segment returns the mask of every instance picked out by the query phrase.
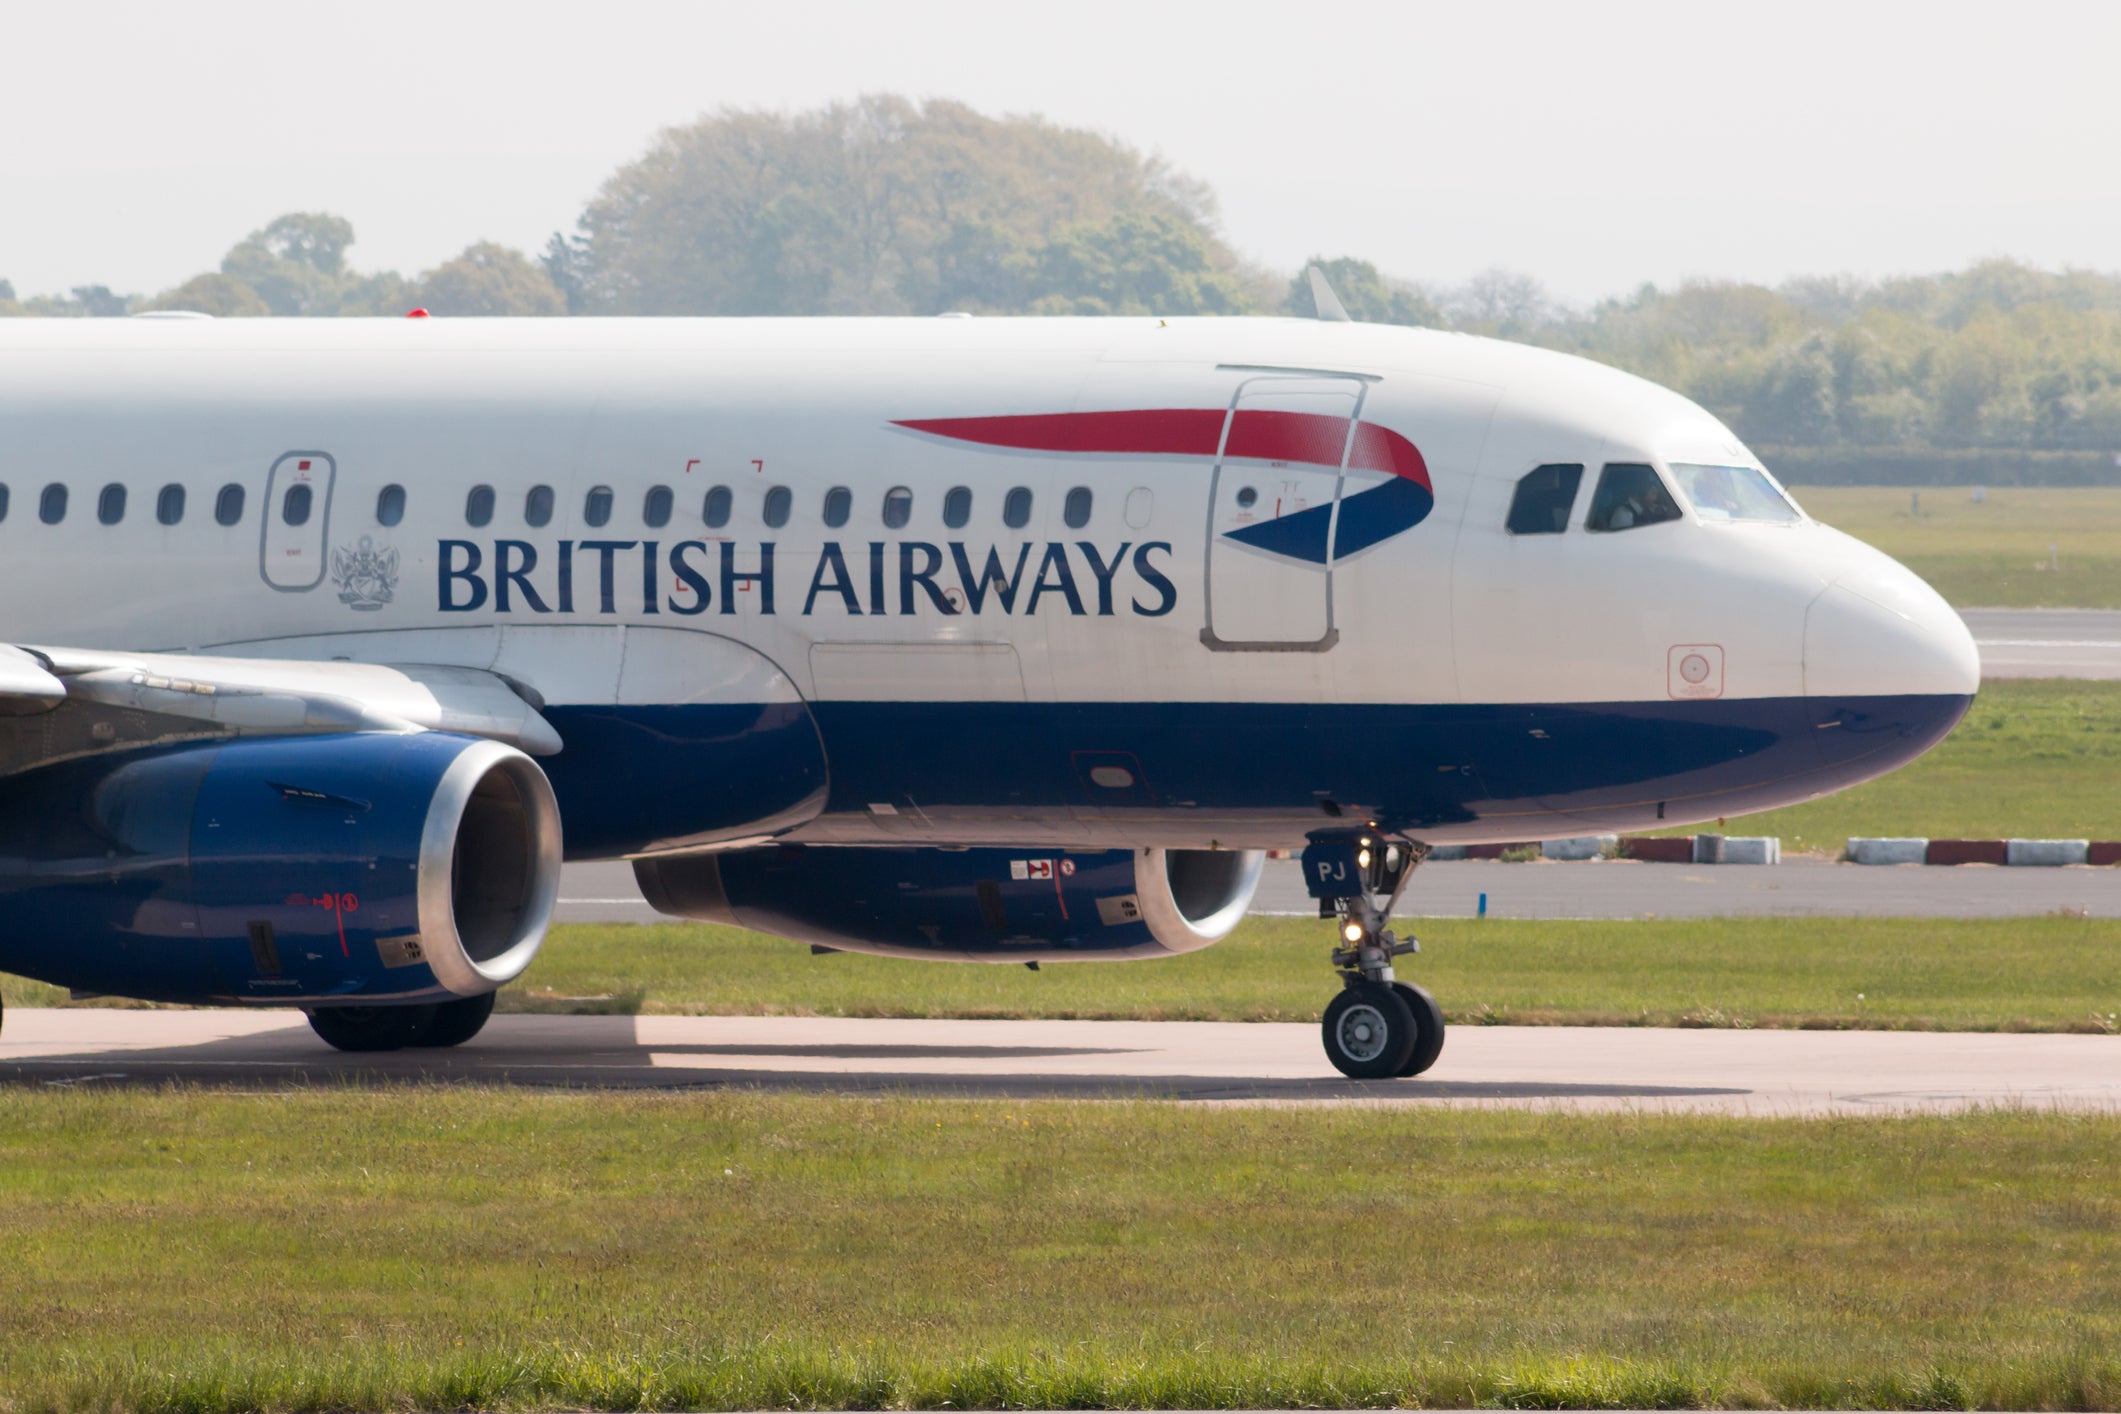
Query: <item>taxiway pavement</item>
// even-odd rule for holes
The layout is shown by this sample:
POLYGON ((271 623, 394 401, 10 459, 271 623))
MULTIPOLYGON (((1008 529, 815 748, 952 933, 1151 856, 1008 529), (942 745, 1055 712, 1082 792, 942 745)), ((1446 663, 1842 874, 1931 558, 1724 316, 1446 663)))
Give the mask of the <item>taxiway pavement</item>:
POLYGON ((909 1020, 778 1017, 496 1016, 478 1038, 459 1049, 351 1056, 327 1049, 296 1012, 16 1009, 0 1032, 0 1081, 56 1087, 191 1082, 251 1089, 313 1084, 470 1082, 605 1089, 741 1087, 861 1093, 1305 1103, 1355 1101, 1643 1109, 1782 1115, 1950 1110, 1998 1103, 2074 1109, 2121 1109, 2121 1036, 1490 1027, 1454 1027, 1439 1065, 1418 1079, 1357 1083, 1336 1076, 1323 1061, 1317 1027, 1303 1024, 909 1020))

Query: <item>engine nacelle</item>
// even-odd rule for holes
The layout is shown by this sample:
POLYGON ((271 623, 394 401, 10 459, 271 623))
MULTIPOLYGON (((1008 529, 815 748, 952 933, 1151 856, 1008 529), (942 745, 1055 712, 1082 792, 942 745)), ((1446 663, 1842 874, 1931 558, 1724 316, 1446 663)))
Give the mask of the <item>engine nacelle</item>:
POLYGON ((718 854, 638 860, 634 872, 646 899, 660 912, 785 936, 834 949, 893 956, 1005 963, 1169 956, 1203 948, 1226 937, 1248 909, 1265 859, 1261 852, 1144 849, 1083 853, 1035 850, 779 846, 718 854))
POLYGON ((0 803, 0 968, 79 990, 168 1001, 348 1005, 446 1000, 488 993, 520 974, 539 950, 557 899, 561 846, 558 810, 544 774, 528 755, 495 741, 430 732, 244 739, 63 763, 8 780, 0 803))

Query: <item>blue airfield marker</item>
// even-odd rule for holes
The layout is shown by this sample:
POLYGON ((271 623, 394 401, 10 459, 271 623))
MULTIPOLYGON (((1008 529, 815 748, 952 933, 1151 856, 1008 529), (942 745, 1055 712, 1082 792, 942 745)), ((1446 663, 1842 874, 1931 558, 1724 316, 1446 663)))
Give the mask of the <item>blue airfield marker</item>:
POLYGON ((1487 893, 1481 892, 1478 897, 1478 917, 1484 919, 1487 914, 1487 893))

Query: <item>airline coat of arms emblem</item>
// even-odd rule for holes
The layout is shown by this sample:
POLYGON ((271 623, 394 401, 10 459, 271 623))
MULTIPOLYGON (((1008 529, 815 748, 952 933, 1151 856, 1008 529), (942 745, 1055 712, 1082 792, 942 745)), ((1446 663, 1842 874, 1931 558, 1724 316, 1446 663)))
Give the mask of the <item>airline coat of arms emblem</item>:
POLYGON ((356 544, 335 549, 331 556, 331 576, 341 602, 358 611, 376 611, 392 601, 399 574, 399 552, 394 548, 377 548, 370 537, 362 535, 356 544))

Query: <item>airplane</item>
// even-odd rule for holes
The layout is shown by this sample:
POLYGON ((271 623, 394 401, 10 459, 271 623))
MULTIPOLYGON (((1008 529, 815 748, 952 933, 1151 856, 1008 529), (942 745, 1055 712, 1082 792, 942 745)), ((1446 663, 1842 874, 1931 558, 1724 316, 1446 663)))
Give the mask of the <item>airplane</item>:
POLYGON ((352 1051, 460 1045, 534 959, 553 918, 561 860, 628 859, 654 907, 848 952, 1004 964, 1161 958, 1213 945, 1247 913, 1268 851, 1301 852, 1339 979, 1321 1023, 1329 1063, 1360 1080, 1421 1073, 1443 1048, 1441 1008, 1394 968, 1419 946, 1390 926, 1414 870, 1434 847, 1669 827, 1804 802, 1896 769, 1943 739, 1969 707, 1980 671, 1971 635, 1937 593, 1889 557, 1810 518, 1722 421, 1672 391, 1587 360, 1497 340, 1325 318, 399 319, 301 321, 154 317, 0 322, 0 888, 0 968, 82 992, 203 1004, 301 1008, 325 1043, 352 1051))

